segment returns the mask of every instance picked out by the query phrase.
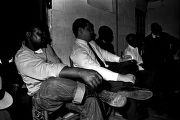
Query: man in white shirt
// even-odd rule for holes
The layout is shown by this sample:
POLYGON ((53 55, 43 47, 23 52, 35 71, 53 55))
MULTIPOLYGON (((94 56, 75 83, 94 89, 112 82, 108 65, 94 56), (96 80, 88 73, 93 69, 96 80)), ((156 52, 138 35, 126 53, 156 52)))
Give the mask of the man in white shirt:
MULTIPOLYGON (((70 58, 72 61, 74 66, 93 70, 97 71, 103 78, 106 81, 112 82, 113 81, 116 83, 114 84, 118 84, 119 80, 121 82, 134 83, 135 78, 134 75, 130 74, 123 75, 112 71, 107 69, 108 65, 104 62, 106 61, 115 62, 119 62, 124 61, 124 59, 119 57, 119 56, 112 54, 102 49, 92 40, 95 36, 93 25, 91 22, 84 18, 79 18, 75 20, 72 27, 73 32, 76 38, 75 44, 74 44, 72 52, 70 58), (99 58, 101 60, 98 60, 98 56, 99 58)), ((128 59, 125 58, 125 61, 126 60, 130 59, 127 57, 128 59)))
POLYGON ((132 58, 133 61, 134 59, 137 63, 139 70, 143 70, 145 69, 141 66, 143 63, 142 59, 139 53, 138 44, 138 43, 137 39, 136 34, 131 33, 126 36, 126 40, 128 44, 128 45, 124 52, 124 55, 130 55, 132 58))
POLYGON ((134 76, 130 74, 124 75, 111 71, 106 68, 104 68, 109 66, 105 63, 105 61, 116 62, 120 62, 124 60, 118 56, 106 51, 102 49, 93 41, 92 42, 92 38, 94 35, 94 31, 91 26, 94 26, 90 23, 86 25, 85 23, 86 28, 85 26, 84 29, 80 27, 78 28, 77 29, 75 25, 76 23, 75 21, 74 24, 73 31, 76 37, 77 38, 73 47, 73 49, 72 53, 70 57, 75 67, 81 67, 83 68, 96 70, 99 74, 101 74, 104 80, 121 81, 134 83, 134 76), (96 53, 99 58, 100 58, 104 65, 106 67, 103 67, 101 66, 93 52, 88 45, 88 43, 90 44, 96 53))
MULTIPOLYGON (((75 43, 73 47, 72 52, 70 58, 70 60, 72 60, 74 66, 83 68, 90 69, 97 71, 103 78, 103 83, 107 83, 110 84, 110 88, 109 89, 114 91, 116 92, 121 89, 122 86, 123 88, 123 84, 119 84, 119 82, 122 83, 132 83, 133 85, 135 79, 134 75, 130 74, 125 74, 125 75, 114 72, 106 68, 109 66, 105 63, 105 61, 116 62, 120 62, 125 61, 130 59, 128 57, 124 59, 120 57, 102 49, 92 40, 95 38, 94 28, 92 23, 86 19, 84 18, 79 18, 75 20, 72 27, 73 32, 76 38, 75 43), (119 89, 114 89, 117 88, 119 89)), ((136 91, 137 95, 136 100, 140 100, 138 99, 141 98, 141 100, 149 99, 152 95, 152 93, 150 91, 142 90, 137 92, 136 91)), ((108 84, 106 84, 102 86, 105 88, 107 87, 106 85, 108 84)), ((127 90, 126 93, 128 93, 127 90)))

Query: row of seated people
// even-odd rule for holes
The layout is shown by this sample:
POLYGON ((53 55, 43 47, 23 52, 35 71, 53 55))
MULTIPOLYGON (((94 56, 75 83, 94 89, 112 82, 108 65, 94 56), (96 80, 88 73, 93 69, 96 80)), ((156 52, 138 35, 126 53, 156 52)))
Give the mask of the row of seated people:
MULTIPOLYGON (((138 71, 143 68, 137 68, 136 61, 132 61, 128 62, 128 65, 133 65, 133 68, 125 72, 123 71, 127 69, 124 66, 123 70, 121 64, 118 68, 119 63, 128 61, 133 58, 128 56, 120 57, 115 55, 101 49, 92 40, 94 37, 94 33, 93 24, 89 21, 83 18, 81 18, 76 20, 73 24, 73 31, 76 38, 75 46, 73 47, 73 51, 70 57, 74 67, 70 67, 62 63, 60 59, 56 54, 52 48, 49 41, 46 41, 43 31, 40 26, 33 26, 29 28, 26 32, 26 37, 21 48, 20 48, 15 57, 15 63, 18 70, 24 82, 26 87, 25 92, 27 92, 31 99, 33 104, 39 109, 39 108, 43 111, 47 111, 48 116, 55 117, 53 113, 62 114, 62 107, 65 106, 69 110, 78 113, 80 119, 86 119, 88 118, 94 120, 102 120, 107 118, 116 117, 114 113, 116 113, 117 111, 114 112, 118 107, 118 113, 124 105, 125 107, 126 101, 132 101, 130 107, 136 100, 146 100, 152 97, 152 92, 147 89, 136 87, 136 83, 135 79, 137 70, 138 71), (106 60, 113 62, 117 62, 117 64, 109 65, 108 70, 105 61, 106 60), (86 58, 87 60, 83 59, 86 58)), ((126 118, 130 120, 133 115, 131 110, 131 114, 126 118)), ((35 115, 33 119, 38 119, 35 115)))

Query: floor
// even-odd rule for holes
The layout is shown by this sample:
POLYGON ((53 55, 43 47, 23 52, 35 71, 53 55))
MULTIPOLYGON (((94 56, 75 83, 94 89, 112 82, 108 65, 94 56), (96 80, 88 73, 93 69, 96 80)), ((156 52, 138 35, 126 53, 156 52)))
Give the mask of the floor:
POLYGON ((179 95, 180 97, 180 92, 178 91, 176 91, 176 93, 171 94, 166 97, 160 102, 159 103, 154 110, 150 108, 148 109, 149 117, 143 120, 180 120, 180 109, 179 111, 180 105, 180 100, 179 95), (157 112, 158 111, 160 112, 157 112))

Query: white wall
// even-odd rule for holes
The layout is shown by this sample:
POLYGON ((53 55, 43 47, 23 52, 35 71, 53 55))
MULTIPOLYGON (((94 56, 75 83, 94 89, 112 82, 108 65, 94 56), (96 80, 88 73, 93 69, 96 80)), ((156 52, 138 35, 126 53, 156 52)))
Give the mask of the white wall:
POLYGON ((49 20, 51 35, 52 37, 55 50, 60 58, 62 58, 63 62, 69 65, 69 56, 71 52, 71 47, 75 39, 71 29, 73 21, 77 18, 82 17, 86 18, 92 22, 94 24, 95 28, 95 32, 97 33, 98 29, 101 25, 106 25, 110 27, 113 31, 114 35, 114 40, 113 42, 115 50, 118 55, 120 55, 120 51, 124 49, 126 44, 125 43, 125 37, 127 33, 131 32, 135 32, 135 20, 134 9, 135 5, 134 0, 117 0, 119 5, 118 10, 119 14, 118 15, 118 41, 116 38, 116 14, 111 12, 105 11, 91 6, 87 4, 87 0, 52 0, 52 9, 49 10, 49 20))
POLYGON ((52 10, 49 11, 50 22, 51 26, 51 33, 57 54, 61 57, 64 63, 69 64, 69 56, 71 51, 71 47, 75 39, 71 28, 72 28, 72 24, 75 19, 81 17, 87 18, 89 20, 94 24, 95 28, 95 32, 97 33, 98 28, 102 25, 106 25, 112 28, 115 35, 115 14, 96 8, 92 7, 93 6, 88 5, 86 0, 53 0, 53 6, 52 10))
POLYGON ((178 0, 165 0, 161 3, 163 4, 155 5, 153 5, 157 7, 152 8, 148 8, 147 11, 146 28, 146 32, 147 34, 145 35, 149 34, 150 32, 150 26, 152 22, 157 22, 161 24, 163 29, 163 31, 164 31, 178 38, 180 38, 180 23, 179 25, 180 21, 180 11, 179 9, 180 5, 180 1, 178 0))
POLYGON ((118 55, 122 54, 120 52, 124 50, 127 45, 126 41, 125 43, 125 38, 127 34, 132 33, 136 33, 135 28, 135 7, 136 5, 135 0, 118 0, 118 43, 117 41, 118 45, 118 50, 117 48, 118 52, 118 55))

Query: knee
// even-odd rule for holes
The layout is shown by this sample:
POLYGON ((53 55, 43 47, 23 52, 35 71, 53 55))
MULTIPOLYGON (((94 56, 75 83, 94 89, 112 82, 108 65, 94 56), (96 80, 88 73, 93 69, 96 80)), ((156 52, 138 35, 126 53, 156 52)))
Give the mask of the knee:
POLYGON ((51 77, 47 79, 45 79, 47 80, 43 82, 46 84, 48 85, 46 86, 57 86, 58 82, 59 84, 60 78, 55 77, 51 77))
POLYGON ((71 86, 75 86, 78 84, 76 82, 70 79, 64 78, 55 77, 51 77, 46 80, 46 85, 47 83, 49 87, 50 86, 55 87, 60 85, 71 86))
POLYGON ((88 97, 88 99, 87 97, 85 101, 87 105, 87 103, 90 103, 92 105, 96 106, 97 104, 98 106, 98 101, 96 97, 88 97))
POLYGON ((54 94, 58 92, 58 94, 63 94, 68 93, 66 94, 73 93, 74 91, 77 87, 77 82, 74 81, 69 79, 63 78, 54 77, 50 77, 41 84, 41 91, 46 90, 44 91, 48 91, 53 94, 54 92, 54 94))

